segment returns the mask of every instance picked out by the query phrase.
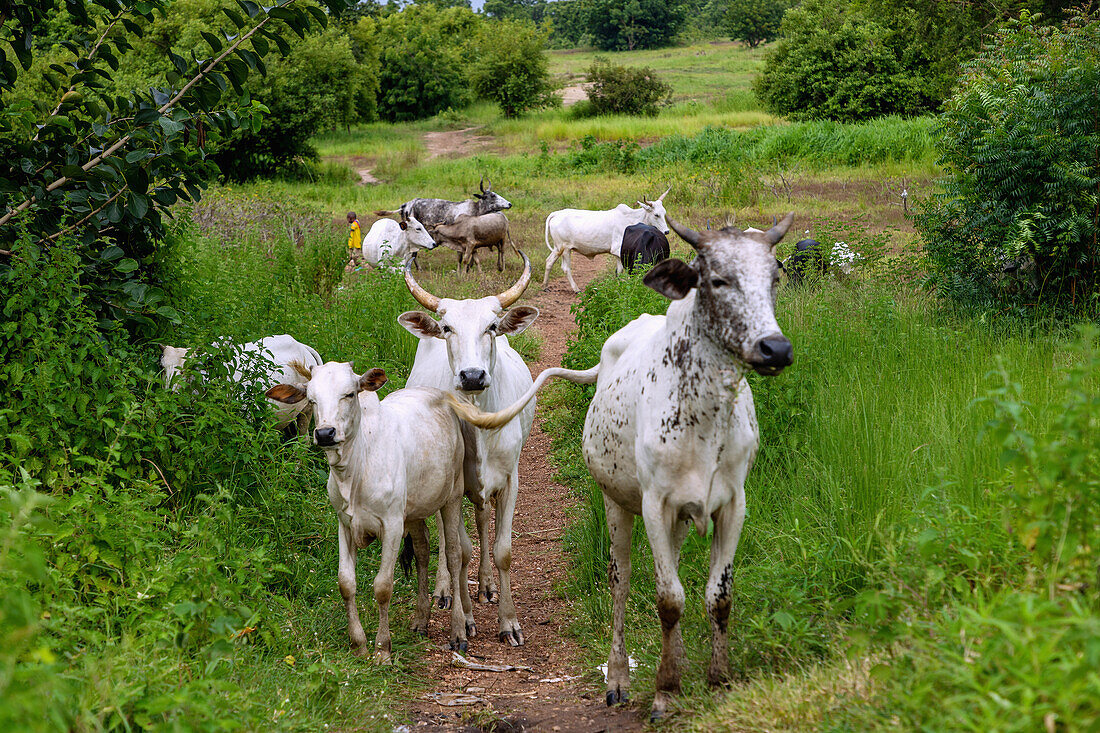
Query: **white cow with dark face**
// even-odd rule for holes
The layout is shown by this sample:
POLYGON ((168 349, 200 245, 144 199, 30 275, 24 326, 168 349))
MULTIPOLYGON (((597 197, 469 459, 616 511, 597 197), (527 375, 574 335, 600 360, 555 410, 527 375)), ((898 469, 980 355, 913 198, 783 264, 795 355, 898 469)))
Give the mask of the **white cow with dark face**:
MULTIPOLYGON (((465 396, 483 409, 496 410, 512 403, 532 384, 531 374, 519 354, 509 344, 507 336, 523 332, 538 316, 537 308, 522 306, 506 310, 521 296, 531 277, 530 261, 523 255, 525 266, 521 279, 502 294, 478 299, 456 300, 434 296, 417 284, 407 263, 404 276, 411 293, 422 306, 439 316, 439 321, 420 311, 405 312, 397 320, 420 340, 407 385, 435 388, 465 396)), ((512 523, 519 488, 518 463, 520 452, 530 432, 534 414, 534 403, 526 407, 520 419, 499 430, 487 431, 465 426, 465 490, 475 507, 481 549, 478 600, 485 602, 497 599, 491 566, 488 535, 490 506, 496 506, 496 535, 491 555, 500 575, 498 616, 500 639, 516 646, 525 643, 512 598, 510 580, 512 523)), ((441 562, 435 593, 446 607, 451 583, 441 562)))
MULTIPOLYGON (((657 675, 652 717, 661 718, 680 686, 680 660, 683 655, 679 621, 683 612, 684 592, 678 576, 679 551, 691 525, 703 536, 710 519, 714 524, 705 606, 711 619, 712 651, 707 680, 716 685, 728 676, 728 631, 734 556, 745 515, 744 483, 758 449, 759 434, 747 371, 773 376, 792 363, 793 347, 780 330, 773 311, 780 272, 773 252, 794 218, 791 214, 767 232, 731 228, 697 233, 670 220, 671 227, 697 250, 697 258, 690 264, 670 258, 655 265, 643 282, 674 300, 665 316, 642 315, 611 336, 605 343, 598 367, 584 372, 554 369, 541 374, 534 387, 551 375, 588 383, 596 376, 596 391, 585 421, 582 444, 586 465, 603 492, 611 543, 609 574, 613 600, 612 646, 608 662, 608 705, 625 700, 630 680, 624 634, 625 610, 629 587, 631 534, 634 516, 642 516, 655 563, 658 613, 662 624, 662 657, 657 675)), ((485 429, 508 423, 534 392, 533 388, 513 406, 494 415, 479 414, 468 405, 454 404, 462 418, 485 429)))
MULTIPOLYGON (((239 358, 230 364, 230 379, 258 395, 273 386, 282 382, 294 384, 304 383, 299 374, 290 365, 296 362, 308 368, 321 365, 323 360, 315 349, 285 334, 262 338, 258 341, 241 344, 236 349, 242 355, 254 355, 270 362, 264 366, 262 384, 245 384, 245 371, 239 362, 239 358)), ((284 427, 295 421, 298 435, 306 435, 311 413, 308 402, 289 404, 272 401, 276 414, 277 426, 284 427)), ((165 372, 165 386, 174 390, 179 388, 180 384, 176 377, 188 358, 191 349, 162 345, 161 365, 165 372)), ((218 342, 219 347, 229 346, 228 342, 218 342)))
POLYGON ((633 209, 622 203, 613 209, 597 211, 574 209, 565 209, 553 212, 546 218, 545 237, 550 254, 546 261, 543 285, 547 284, 553 264, 560 258, 563 270, 573 290, 577 292, 578 288, 571 272, 571 255, 573 251, 590 258, 598 254, 611 254, 618 260, 617 271, 621 273, 624 267, 620 256, 625 228, 635 224, 646 224, 654 227, 664 234, 669 232, 663 200, 670 189, 666 189, 664 193, 654 201, 644 200, 637 202, 641 208, 633 209))
POLYGON ((351 363, 330 362, 312 369, 298 369, 306 384, 280 384, 266 392, 270 399, 293 404, 306 400, 316 413, 315 441, 325 452, 330 468, 327 486, 329 498, 338 518, 339 556, 339 586, 347 610, 349 634, 357 656, 367 655, 367 640, 356 609, 356 552, 378 537, 382 546, 380 565, 372 587, 381 613, 375 645, 375 659, 387 664, 391 651, 388 610, 393 588, 393 575, 403 535, 408 532, 414 545, 418 574, 418 601, 412 629, 427 634, 430 606, 428 591, 428 533, 425 519, 441 511, 441 534, 448 539, 445 563, 452 569, 453 589, 460 601, 451 610, 450 648, 466 650, 468 635, 474 635, 472 604, 464 579, 470 552, 461 517, 464 446, 460 423, 437 390, 423 388, 399 389, 380 401, 373 393, 387 381, 383 369, 372 369, 361 376, 354 373, 351 363))

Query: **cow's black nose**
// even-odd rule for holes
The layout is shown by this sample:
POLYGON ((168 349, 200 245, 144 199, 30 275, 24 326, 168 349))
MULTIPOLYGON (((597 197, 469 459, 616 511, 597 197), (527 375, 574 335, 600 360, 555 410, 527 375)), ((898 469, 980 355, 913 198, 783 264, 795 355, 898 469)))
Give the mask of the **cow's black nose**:
POLYGON ((335 428, 328 427, 326 428, 319 428, 315 430, 315 437, 317 445, 326 446, 330 446, 335 444, 335 428))
POLYGON ((484 369, 474 368, 460 370, 459 377, 462 390, 467 391, 474 391, 486 389, 487 384, 487 374, 484 369))
POLYGON ((754 361, 754 366, 777 368, 785 367, 791 364, 793 360, 793 347, 790 341, 784 336, 779 334, 765 337, 758 341, 755 349, 757 357, 754 361))

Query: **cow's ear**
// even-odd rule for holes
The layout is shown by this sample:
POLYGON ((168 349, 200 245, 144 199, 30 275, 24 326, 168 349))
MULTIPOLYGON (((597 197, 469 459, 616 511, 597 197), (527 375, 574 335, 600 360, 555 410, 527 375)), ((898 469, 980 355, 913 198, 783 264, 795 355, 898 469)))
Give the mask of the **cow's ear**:
POLYGON ((419 338, 442 338, 442 330, 438 323, 427 314, 420 311, 409 311, 400 315, 397 320, 408 331, 419 338))
POLYGON ((531 306, 518 306, 506 312, 499 321, 497 332, 501 335, 515 335, 521 333, 525 330, 535 321, 539 314, 539 310, 531 306))
POLYGON ((307 398, 306 392, 297 386, 285 384, 280 384, 271 388, 266 391, 266 396, 270 399, 287 404, 295 404, 307 398))
POLYGON ((360 377, 359 382, 359 391, 375 391, 382 387, 389 379, 383 369, 379 368, 372 368, 360 377))
POLYGON ((401 230, 407 230, 408 226, 408 222, 406 220, 402 220, 399 222, 399 226, 401 230))
POLYGON ((699 277, 698 272, 689 265, 678 259, 665 259, 658 263, 647 273, 643 279, 644 284, 672 300, 678 300, 683 298, 694 288, 698 285, 699 277))

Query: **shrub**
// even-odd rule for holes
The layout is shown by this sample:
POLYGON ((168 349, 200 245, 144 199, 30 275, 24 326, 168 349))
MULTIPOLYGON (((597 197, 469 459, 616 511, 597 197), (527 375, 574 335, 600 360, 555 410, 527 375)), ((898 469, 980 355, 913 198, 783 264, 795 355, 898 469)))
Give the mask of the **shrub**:
POLYGON ((877 17, 867 15, 847 5, 846 0, 808 0, 783 16, 780 41, 767 57, 763 71, 755 83, 755 91, 769 111, 796 119, 831 119, 841 121, 854 121, 892 114, 911 115, 932 110, 937 100, 930 97, 919 69, 928 67, 930 60, 919 46, 911 45, 906 35, 878 22, 877 17))
POLYGON ((789 6, 786 0, 732 0, 724 19, 724 25, 732 39, 742 41, 752 48, 756 48, 761 42, 773 40, 777 37, 783 16, 789 6))
POLYGON ((429 5, 415 5, 383 17, 378 21, 381 70, 380 77, 379 114, 386 121, 407 121, 429 117, 447 108, 460 108, 469 101, 470 93, 463 68, 462 51, 457 40, 473 34, 478 18, 467 8, 438 9, 429 5))
POLYGON ((659 47, 670 44, 683 24, 685 15, 680 0, 633 0, 626 2, 619 0, 585 0, 587 32, 591 35, 597 48, 608 51, 634 50, 659 47))
POLYGON ((587 79, 590 85, 587 95, 596 114, 622 114, 655 116, 661 106, 667 106, 671 101, 671 87, 659 79, 650 67, 630 67, 612 64, 605 58, 597 57, 587 71, 587 79))
POLYGON ((477 43, 478 54, 470 69, 472 87, 477 94, 498 103, 506 117, 515 117, 528 110, 561 105, 549 73, 549 62, 544 50, 547 36, 528 23, 512 21, 501 21, 484 25, 477 43), (501 43, 501 37, 507 37, 508 43, 501 43))
POLYGON ((1019 307, 1037 303, 1096 308, 1100 294, 1100 161, 1100 99, 1095 91, 1100 87, 1100 18, 1083 12, 1062 28, 1040 26, 1027 15, 998 32, 991 46, 969 65, 939 124, 941 163, 948 172, 943 191, 919 209, 916 221, 932 261, 933 281, 950 299, 969 304, 1005 303, 1019 307))

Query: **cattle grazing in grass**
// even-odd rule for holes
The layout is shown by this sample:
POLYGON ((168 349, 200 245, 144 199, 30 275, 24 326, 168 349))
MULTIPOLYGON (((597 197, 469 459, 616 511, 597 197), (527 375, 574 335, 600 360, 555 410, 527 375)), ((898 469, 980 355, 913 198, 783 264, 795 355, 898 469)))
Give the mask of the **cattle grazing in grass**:
POLYGON ((571 272, 571 255, 573 251, 590 258, 598 254, 611 254, 618 259, 617 271, 622 273, 623 265, 620 255, 624 232, 629 225, 643 223, 655 227, 665 235, 669 231, 665 216, 663 201, 670 188, 654 201, 643 199, 637 202, 640 208, 633 209, 622 203, 613 209, 597 211, 574 209, 564 209, 553 212, 547 217, 545 225, 545 238, 550 254, 546 261, 543 285, 547 285, 551 269, 560 257, 563 270, 572 289, 577 292, 578 288, 571 272))
POLYGON ((473 198, 462 201, 454 201, 431 198, 416 198, 405 202, 396 210, 379 210, 374 213, 379 216, 387 216, 398 214, 403 219, 415 216, 431 233, 438 225, 452 223, 459 215, 478 216, 509 209, 512 205, 508 200, 491 190, 491 182, 487 186, 482 178, 480 185, 481 193, 473 194, 473 198))
MULTIPOLYGON (((508 219, 503 213, 496 212, 477 216, 459 215, 452 224, 441 224, 435 228, 435 237, 438 242, 458 251, 458 270, 464 262, 468 273, 476 257, 476 249, 497 247, 498 257, 498 271, 504 271, 503 248, 507 242, 518 252, 514 242, 511 238, 508 219)), ((480 261, 477 267, 480 273, 480 261)))
POLYGON ((351 363, 330 362, 311 369, 299 368, 304 384, 279 384, 266 392, 270 399, 293 404, 306 400, 315 412, 314 442, 324 450, 329 464, 328 496, 338 518, 339 566, 338 579, 347 614, 349 636, 357 656, 368 654, 367 640, 356 609, 356 551, 377 538, 381 544, 381 560, 372 586, 379 609, 379 625, 375 641, 375 659, 386 664, 390 659, 389 603, 393 592, 393 577, 403 535, 410 534, 417 562, 418 596, 412 630, 427 634, 431 603, 428 594, 428 532, 425 520, 438 512, 442 513, 441 534, 448 539, 446 561, 454 579, 452 591, 459 598, 451 612, 450 647, 461 650, 467 649, 467 637, 475 634, 471 602, 465 579, 471 549, 462 524, 461 511, 464 446, 461 425, 437 389, 416 388, 397 390, 380 401, 373 393, 387 381, 383 369, 371 369, 361 376, 354 373, 351 363))
MULTIPOLYGON (((222 339, 216 346, 233 350, 238 354, 228 366, 230 379, 258 396, 270 387, 283 382, 295 384, 302 380, 291 364, 296 362, 310 368, 324 363, 317 351, 287 335, 276 335, 236 346, 222 339), (259 361, 259 384, 250 384, 251 379, 256 377, 255 371, 250 373, 240 362, 242 358, 259 361)), ((311 412, 308 402, 289 404, 271 401, 275 408, 278 427, 286 428, 293 422, 299 436, 307 434, 311 412)), ((176 377, 191 353, 190 349, 162 345, 161 367, 165 370, 165 386, 175 391, 180 385, 176 377)))
POLYGON ((811 275, 823 276, 831 269, 846 275, 851 273, 854 264, 864 258, 855 252, 844 242, 835 242, 831 248, 813 239, 804 239, 797 242, 795 251, 782 263, 782 268, 786 272, 791 285, 800 285, 811 275))
POLYGON ((620 259, 627 272, 633 273, 635 265, 653 264, 670 257, 670 247, 667 237, 658 228, 645 224, 635 224, 625 228, 621 246, 620 259))
MULTIPOLYGON (((483 409, 497 410, 515 401, 533 382, 528 368, 507 338, 520 333, 536 321, 538 309, 527 306, 512 307, 530 282, 531 265, 523 253, 524 269, 520 279, 503 293, 478 299, 456 300, 434 296, 417 283, 408 264, 405 269, 406 284, 416 300, 439 320, 417 310, 401 314, 398 322, 420 340, 407 385, 435 388, 461 395, 483 409)), ((512 597, 510 580, 512 523, 519 488, 518 467, 520 452, 530 432, 534 414, 534 403, 524 409, 520 418, 499 430, 485 431, 464 424, 465 449, 465 489, 476 510, 476 520, 481 547, 478 600, 484 603, 498 599, 489 557, 496 566, 500 577, 498 615, 500 640, 515 646, 525 642, 512 597), (495 507, 495 541, 490 549, 489 534, 490 507, 495 507)), ((450 603, 451 581, 445 564, 440 562, 435 595, 444 608, 450 603)))
POLYGON ((362 251, 366 261, 375 266, 382 264, 386 260, 394 260, 402 263, 407 259, 415 256, 419 251, 433 249, 437 244, 420 221, 413 216, 399 222, 388 218, 383 218, 376 221, 364 237, 362 251))
MULTIPOLYGON (((711 627, 712 652, 707 677, 710 684, 720 684, 729 676, 728 627, 734 578, 733 560, 745 515, 744 482, 758 451, 759 433, 747 372, 776 375, 793 362, 793 347, 777 325, 774 310, 779 277, 775 248, 792 223, 792 213, 766 232, 744 231, 732 227, 699 233, 670 220, 671 227, 697 251, 691 265, 674 258, 659 262, 644 278, 645 284, 673 300, 665 316, 642 315, 611 336, 603 346, 598 366, 585 372, 548 370, 573 381, 590 382, 595 375, 597 387, 585 420, 582 441, 584 461, 603 494, 611 545, 609 570, 613 607, 606 701, 610 705, 627 699, 629 673, 624 631, 631 567, 630 549, 634 516, 641 515, 654 559, 658 613, 662 628, 662 650, 651 717, 662 718, 679 689, 683 651, 680 626, 685 594, 678 576, 679 553, 691 525, 702 536, 713 521, 710 569, 704 597, 711 627)), ((454 408, 465 420, 486 430, 505 424, 523 408, 523 400, 494 415, 483 415, 467 404, 454 408)))

